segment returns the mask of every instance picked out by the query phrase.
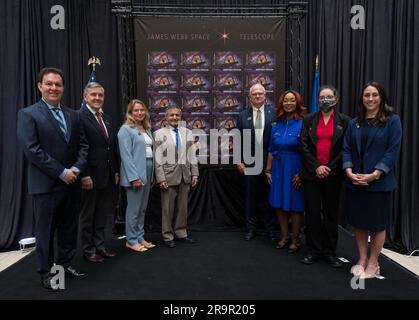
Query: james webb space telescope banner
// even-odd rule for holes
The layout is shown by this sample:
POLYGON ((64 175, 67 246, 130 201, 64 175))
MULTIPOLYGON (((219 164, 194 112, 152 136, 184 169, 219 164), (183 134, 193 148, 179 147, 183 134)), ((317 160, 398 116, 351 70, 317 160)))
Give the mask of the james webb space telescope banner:
MULTIPOLYGON (((285 20, 277 19, 214 19, 176 18, 138 18, 135 22, 138 91, 140 98, 150 107, 153 131, 165 125, 164 114, 169 105, 181 106, 183 119, 189 129, 203 129, 208 135, 211 129, 225 129, 230 130, 236 127, 237 116, 248 104, 248 90, 255 83, 262 83, 266 89, 267 103, 274 105, 280 93, 284 90, 285 40, 285 20)), ((227 144, 223 147, 231 148, 232 144, 227 144)))

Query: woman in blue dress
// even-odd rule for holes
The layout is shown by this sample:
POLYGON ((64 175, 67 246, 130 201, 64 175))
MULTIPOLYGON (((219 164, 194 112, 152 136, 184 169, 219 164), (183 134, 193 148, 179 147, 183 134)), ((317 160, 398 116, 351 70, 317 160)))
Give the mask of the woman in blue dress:
POLYGON ((306 111, 299 93, 295 91, 286 91, 279 99, 277 107, 278 121, 271 129, 271 136, 268 151, 268 158, 265 172, 269 183, 271 187, 269 198, 269 203, 276 211, 281 231, 281 238, 276 247, 281 250, 288 244, 290 239, 289 235, 292 234, 291 243, 288 249, 289 254, 298 251, 300 244, 300 230, 303 222, 304 202, 303 193, 301 189, 301 181, 298 175, 301 164, 301 156, 299 150, 299 141, 302 124, 302 119, 306 111), (289 224, 290 218, 292 229, 290 233, 289 224))

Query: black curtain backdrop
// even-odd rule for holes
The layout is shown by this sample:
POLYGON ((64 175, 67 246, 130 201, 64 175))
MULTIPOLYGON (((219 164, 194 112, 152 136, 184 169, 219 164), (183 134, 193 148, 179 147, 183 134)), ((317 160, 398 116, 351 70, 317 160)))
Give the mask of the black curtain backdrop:
POLYGON ((110 0, 44 0, 40 1, 26 0, 0 0, 0 41, 1 45, 0 70, 0 145, 1 150, 0 165, 0 249, 4 249, 16 244, 19 239, 33 235, 32 230, 32 212, 31 199, 27 194, 25 162, 22 151, 18 149, 16 135, 17 110, 34 103, 41 98, 36 85, 38 71, 44 66, 53 66, 63 69, 65 77, 65 92, 63 104, 76 109, 80 108, 83 88, 90 76, 87 60, 93 55, 101 59, 102 64, 97 70, 97 80, 104 85, 106 98, 105 104, 106 112, 121 122, 123 109, 119 102, 120 80, 116 18, 112 15, 110 0), (50 26, 50 21, 53 16, 50 12, 53 5, 62 5, 65 10, 65 30, 53 30, 50 26))
MULTIPOLYGON (((23 156, 16 144, 16 114, 19 109, 40 99, 36 87, 36 74, 41 67, 49 65, 62 68, 66 76, 65 105, 79 107, 83 87, 88 79, 89 71, 86 65, 87 59, 93 55, 100 57, 103 65, 98 69, 98 81, 103 83, 106 89, 106 107, 109 114, 121 122, 127 99, 133 98, 135 86, 128 79, 133 79, 132 52, 135 46, 129 46, 130 39, 118 37, 118 30, 129 30, 132 20, 112 17, 110 0, 44 0, 40 1, 20 0, 2 0, 0 4, 0 120, 0 248, 7 248, 15 244, 22 237, 32 235, 32 211, 30 199, 26 194, 26 180, 23 156), (49 26, 51 6, 62 5, 66 10, 66 30, 53 31, 49 26)), ((351 116, 355 115, 360 90, 365 81, 376 80, 383 84, 392 103, 401 117, 404 130, 401 155, 396 169, 399 186, 394 198, 393 212, 389 222, 388 236, 391 243, 409 251, 419 247, 419 194, 418 189, 419 173, 416 165, 419 160, 418 152, 419 118, 417 107, 419 100, 419 2, 414 0, 314 0, 309 2, 306 18, 289 25, 302 28, 302 40, 292 39, 293 50, 297 44, 302 52, 298 64, 294 57, 289 63, 293 71, 288 73, 287 83, 302 93, 306 103, 310 102, 316 54, 320 55, 321 82, 335 84, 342 95, 341 110, 351 116), (365 30, 351 30, 350 23, 352 16, 350 10, 353 5, 363 5, 366 13, 365 30)), ((241 224, 240 214, 243 194, 235 186, 241 182, 228 177, 230 184, 222 183, 232 172, 221 169, 212 169, 202 177, 205 182, 191 195, 191 219, 194 224, 234 223, 241 224), (205 216, 208 205, 226 218, 205 216)), ((211 1, 215 4, 239 6, 260 1, 231 1, 211 1)), ((151 1, 147 4, 164 5, 167 1, 151 1)), ((193 4, 195 1, 176 1, 177 4, 193 4)), ((262 2, 278 4, 287 2, 271 0, 262 2)))

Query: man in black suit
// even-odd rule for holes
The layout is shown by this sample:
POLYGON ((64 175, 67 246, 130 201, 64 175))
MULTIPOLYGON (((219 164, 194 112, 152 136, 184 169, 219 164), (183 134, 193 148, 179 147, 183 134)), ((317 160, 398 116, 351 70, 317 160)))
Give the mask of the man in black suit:
POLYGON ((105 94, 104 89, 99 83, 91 82, 85 87, 84 94, 84 98, 86 102, 86 106, 79 111, 81 120, 86 137, 89 144, 89 152, 87 160, 87 169, 81 172, 82 188, 82 208, 80 214, 80 220, 82 247, 85 259, 90 262, 97 263, 103 262, 104 258, 110 258, 117 254, 105 248, 105 234, 106 218, 114 212, 116 203, 115 199, 116 189, 119 179, 119 164, 116 143, 116 133, 110 117, 103 113, 103 109, 105 94))
POLYGON ((63 107, 60 103, 64 90, 64 78, 61 70, 53 68, 44 68, 39 73, 37 86, 42 95, 42 99, 35 104, 23 109, 18 112, 17 134, 24 153, 28 161, 28 191, 33 197, 35 221, 36 251, 37 253, 42 286, 53 291, 58 289, 51 280, 54 275, 49 272, 54 263, 54 235, 57 230, 58 254, 55 263, 64 267, 66 276, 82 278, 88 274, 78 271, 70 264, 76 252, 79 204, 80 200, 80 184, 79 173, 85 168, 88 151, 88 146, 80 122, 79 114, 71 109, 63 107))
POLYGON ((264 87, 259 83, 253 85, 249 91, 249 98, 251 105, 239 114, 237 126, 241 133, 242 143, 243 163, 238 164, 237 167, 240 173, 245 174, 246 194, 245 207, 246 225, 247 231, 245 235, 245 240, 248 241, 255 237, 258 219, 258 217, 263 217, 263 222, 268 234, 269 239, 275 244, 277 240, 276 231, 276 218, 273 210, 268 203, 268 193, 269 187, 264 172, 267 156, 267 150, 269 143, 271 125, 276 119, 276 112, 274 108, 265 104, 266 99, 264 87), (250 150, 251 154, 246 155, 246 150, 250 150), (245 143, 250 142, 250 146, 246 147, 245 143), (251 136, 246 138, 246 132, 251 136), (247 160, 255 161, 251 164, 247 160))

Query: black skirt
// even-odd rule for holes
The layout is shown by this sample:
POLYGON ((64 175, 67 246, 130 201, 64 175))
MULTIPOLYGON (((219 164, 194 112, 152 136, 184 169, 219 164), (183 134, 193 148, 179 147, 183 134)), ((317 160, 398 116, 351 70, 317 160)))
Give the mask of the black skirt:
POLYGON ((377 232, 386 230, 386 225, 391 212, 391 198, 392 192, 370 192, 360 189, 354 190, 345 188, 344 203, 344 211, 346 215, 348 223, 352 226, 359 229, 367 230, 371 232, 377 232))

